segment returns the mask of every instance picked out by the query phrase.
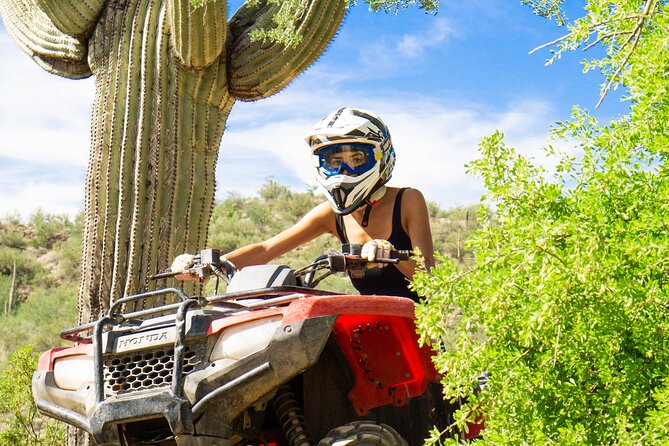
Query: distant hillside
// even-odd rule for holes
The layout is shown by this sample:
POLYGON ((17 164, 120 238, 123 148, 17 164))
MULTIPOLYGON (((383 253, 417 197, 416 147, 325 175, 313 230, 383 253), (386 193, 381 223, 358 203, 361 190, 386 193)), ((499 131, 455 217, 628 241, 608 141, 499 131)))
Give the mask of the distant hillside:
POLYGON ((78 282, 81 239, 81 225, 79 220, 72 221, 65 217, 35 213, 26 224, 14 217, 6 217, 0 220, 0 368, 4 363, 8 353, 22 345, 33 344, 38 351, 54 345, 58 340, 58 332, 64 327, 73 323, 75 319, 75 301, 78 282))

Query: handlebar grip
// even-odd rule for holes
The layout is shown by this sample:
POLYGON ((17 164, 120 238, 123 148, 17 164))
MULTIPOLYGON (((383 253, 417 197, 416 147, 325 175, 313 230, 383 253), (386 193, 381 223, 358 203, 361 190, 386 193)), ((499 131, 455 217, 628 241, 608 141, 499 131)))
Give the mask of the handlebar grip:
MULTIPOLYGON (((406 261, 410 259, 413 254, 411 250, 396 250, 394 249, 390 251, 388 259, 391 260, 406 261)), ((360 256, 363 244, 342 244, 342 253, 346 255, 360 256)))
POLYGON ((395 259, 397 259, 401 261, 405 261, 410 260, 412 253, 412 251, 408 250, 391 250, 389 257, 395 259))

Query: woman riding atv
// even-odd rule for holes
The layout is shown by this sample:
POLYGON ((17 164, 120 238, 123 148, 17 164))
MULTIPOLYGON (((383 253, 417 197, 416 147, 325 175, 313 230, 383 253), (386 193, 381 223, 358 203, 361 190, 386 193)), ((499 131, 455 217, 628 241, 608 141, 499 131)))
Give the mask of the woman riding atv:
MULTIPOLYGON (((311 150, 318 185, 327 200, 314 208, 294 225, 267 240, 242 247, 226 254, 225 258, 239 268, 246 266, 267 263, 326 232, 336 236, 344 243, 363 244, 362 255, 372 261, 378 258, 386 258, 392 249, 411 250, 422 255, 427 268, 434 266, 433 247, 427 205, 421 192, 415 189, 385 186, 391 177, 395 162, 395 154, 388 128, 376 114, 357 108, 343 107, 319 121, 306 138, 311 150)), ((410 297, 417 302, 418 296, 409 287, 409 281, 413 276, 416 266, 415 260, 391 265, 379 264, 367 269, 363 278, 351 278, 353 285, 363 295, 388 295, 410 297)), ((171 271, 183 271, 193 263, 193 255, 185 254, 177 257, 171 266, 171 271)), ((182 280, 194 279, 193 275, 183 274, 175 277, 182 280)))

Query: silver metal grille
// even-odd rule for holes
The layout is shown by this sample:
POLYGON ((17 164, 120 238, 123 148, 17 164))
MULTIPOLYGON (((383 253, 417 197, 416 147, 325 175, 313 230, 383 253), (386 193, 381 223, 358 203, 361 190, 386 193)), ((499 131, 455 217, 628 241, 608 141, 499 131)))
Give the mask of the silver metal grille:
MULTIPOLYGON (((104 357, 104 383, 105 397, 120 395, 156 388, 167 387, 171 385, 174 366, 174 350, 171 346, 167 348, 161 348, 104 357)), ((185 349, 183 371, 184 375, 205 366, 206 358, 206 343, 186 345, 185 349)))

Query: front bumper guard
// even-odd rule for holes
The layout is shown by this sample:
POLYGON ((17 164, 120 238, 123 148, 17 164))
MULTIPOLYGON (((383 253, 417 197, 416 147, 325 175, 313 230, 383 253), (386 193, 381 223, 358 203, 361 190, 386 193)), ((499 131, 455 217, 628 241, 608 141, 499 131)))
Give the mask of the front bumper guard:
POLYGON ((56 388, 52 372, 36 372, 33 376, 33 394, 40 412, 83 430, 92 435, 97 445, 110 446, 121 444, 118 428, 120 424, 158 418, 166 420, 179 445, 215 444, 199 441, 206 437, 222 439, 229 438, 232 421, 245 409, 316 362, 334 326, 336 315, 304 320, 279 328, 267 348, 232 364, 228 363, 220 367, 207 367, 183 377, 181 371, 185 341, 185 315, 189 308, 198 305, 197 301, 189 298, 180 304, 177 313, 177 334, 175 344, 174 371, 171 389, 163 388, 160 392, 148 391, 122 397, 104 399, 102 376, 102 332, 104 327, 115 322, 111 317, 101 318, 94 327, 94 342, 95 384, 86 389, 69 391, 56 388), (218 406, 213 413, 207 413, 207 409, 216 402, 218 406))

